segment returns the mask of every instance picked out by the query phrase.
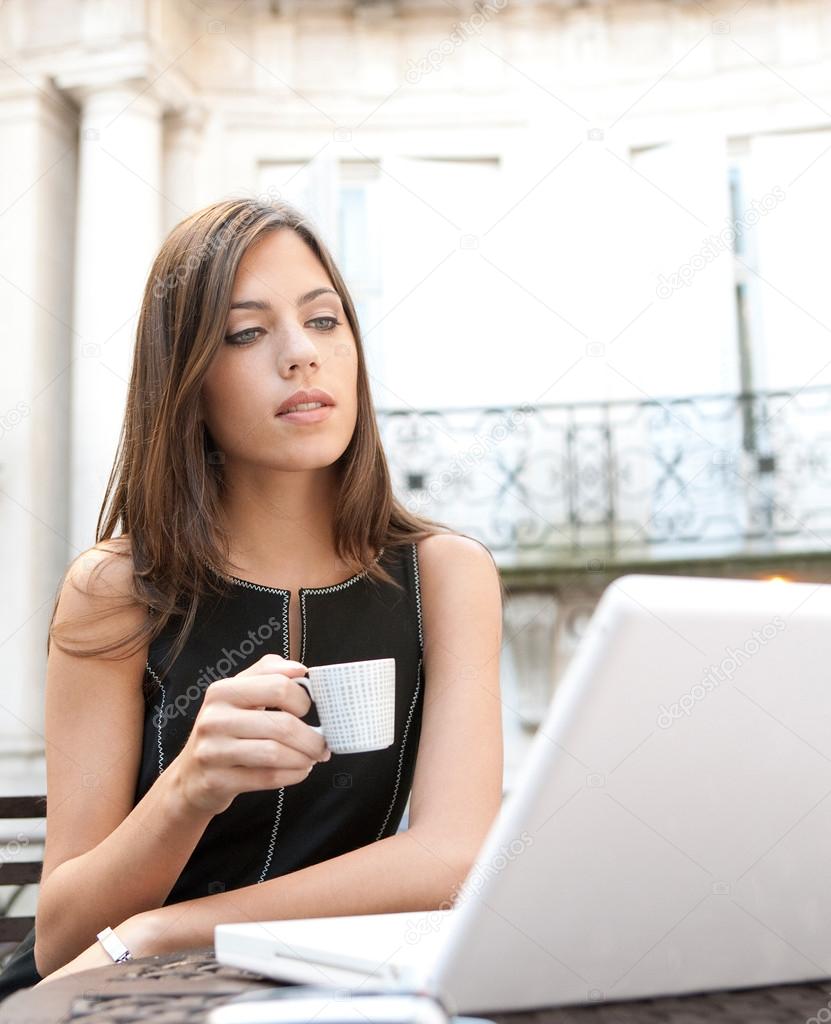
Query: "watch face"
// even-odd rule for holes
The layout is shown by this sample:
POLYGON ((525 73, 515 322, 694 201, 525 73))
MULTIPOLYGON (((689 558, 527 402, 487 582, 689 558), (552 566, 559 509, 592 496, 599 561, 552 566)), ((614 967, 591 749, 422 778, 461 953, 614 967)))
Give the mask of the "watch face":
POLYGON ((129 951, 109 926, 97 934, 97 938, 114 962, 118 963, 125 959, 131 959, 132 957, 129 951))

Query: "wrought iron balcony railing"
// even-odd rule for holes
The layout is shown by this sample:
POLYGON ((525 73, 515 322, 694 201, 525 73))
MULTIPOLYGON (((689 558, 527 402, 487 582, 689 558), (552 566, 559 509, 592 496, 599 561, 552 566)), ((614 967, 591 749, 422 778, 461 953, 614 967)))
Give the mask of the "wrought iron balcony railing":
POLYGON ((831 551, 831 387, 623 401, 428 410, 378 410, 378 418, 397 493, 408 506, 483 540, 503 565, 584 565, 593 558, 611 562, 831 551))

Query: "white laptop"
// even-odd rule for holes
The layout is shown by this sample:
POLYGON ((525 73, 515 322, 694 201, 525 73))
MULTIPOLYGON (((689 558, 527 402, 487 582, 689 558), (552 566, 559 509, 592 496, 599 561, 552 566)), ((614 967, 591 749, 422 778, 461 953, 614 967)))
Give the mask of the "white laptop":
POLYGON ((484 844, 457 904, 448 910, 217 925, 214 934, 217 960, 284 981, 362 992, 388 990, 433 995, 451 1014, 486 1013, 825 979, 831 970, 831 585, 628 574, 607 587, 484 844))

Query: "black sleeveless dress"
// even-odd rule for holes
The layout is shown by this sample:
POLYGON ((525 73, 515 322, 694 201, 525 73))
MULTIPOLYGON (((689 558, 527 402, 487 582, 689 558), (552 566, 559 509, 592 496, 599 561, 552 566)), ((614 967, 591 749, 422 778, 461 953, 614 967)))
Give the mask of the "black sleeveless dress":
MULTIPOLYGON (((386 750, 332 755, 329 761, 316 764, 305 781, 274 790, 240 793, 223 813, 213 816, 165 901, 166 905, 259 883, 342 854, 397 833, 411 789, 421 728, 423 701, 423 637, 417 544, 413 543, 381 549, 376 559, 401 586, 373 581, 365 571, 332 586, 299 589, 301 635, 299 660, 307 666, 389 657, 396 659, 395 740, 386 750)), ((184 648, 166 672, 161 667, 178 631, 179 621, 173 619, 149 647, 145 678, 145 709, 142 756, 134 801, 135 806, 184 747, 210 682, 237 674, 271 652, 289 658, 288 610, 291 592, 227 576, 229 592, 204 599, 184 648)), ((41 980, 34 964, 34 927, 16 949, 0 976, 0 999, 41 980)), ((302 721, 319 725, 314 703, 302 721)))

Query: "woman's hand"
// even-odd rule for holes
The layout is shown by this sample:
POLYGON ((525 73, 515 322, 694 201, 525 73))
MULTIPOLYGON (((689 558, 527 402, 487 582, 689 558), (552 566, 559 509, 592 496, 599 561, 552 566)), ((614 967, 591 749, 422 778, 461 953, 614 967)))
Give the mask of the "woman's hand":
MULTIPOLYGON (((153 941, 155 931, 151 919, 142 915, 137 915, 119 925, 114 930, 118 937, 130 951, 134 959, 154 954, 153 941)), ((114 962, 97 938, 95 942, 72 960, 44 977, 32 987, 37 987, 75 972, 113 964, 114 962)))
POLYGON ((239 793, 283 787, 304 781, 315 764, 331 757, 323 736, 299 719, 308 713, 312 703, 306 689, 291 678, 305 676, 306 666, 274 654, 267 654, 249 668, 235 676, 212 683, 208 688, 186 744, 172 764, 181 794, 190 806, 216 814, 224 811, 239 793))

